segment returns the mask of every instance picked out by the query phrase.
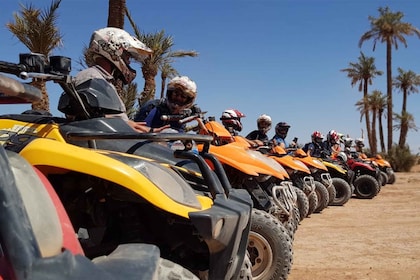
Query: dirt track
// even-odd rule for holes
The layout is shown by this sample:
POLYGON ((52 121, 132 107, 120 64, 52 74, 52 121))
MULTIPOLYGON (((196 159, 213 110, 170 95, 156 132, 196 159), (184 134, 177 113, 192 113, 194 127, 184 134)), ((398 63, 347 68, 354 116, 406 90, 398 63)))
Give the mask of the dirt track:
POLYGON ((420 166, 416 165, 410 173, 396 173, 396 184, 384 186, 378 196, 371 200, 362 200, 353 198, 345 205, 341 207, 334 207, 330 206, 320 213, 303 220, 296 233, 294 244, 294 263, 288 279, 293 280, 313 279, 334 280, 342 279, 346 280, 375 279, 399 279, 420 280, 420 166))

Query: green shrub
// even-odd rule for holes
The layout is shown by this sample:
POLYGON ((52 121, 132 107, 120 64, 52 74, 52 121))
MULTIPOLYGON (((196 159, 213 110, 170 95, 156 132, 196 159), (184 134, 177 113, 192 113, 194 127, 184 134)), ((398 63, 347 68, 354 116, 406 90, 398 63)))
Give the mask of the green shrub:
POLYGON ((386 154, 386 158, 390 163, 395 172, 409 172, 414 165, 417 164, 418 160, 418 154, 412 154, 408 145, 407 144, 404 148, 400 148, 398 145, 394 144, 391 150, 389 150, 387 156, 386 154))

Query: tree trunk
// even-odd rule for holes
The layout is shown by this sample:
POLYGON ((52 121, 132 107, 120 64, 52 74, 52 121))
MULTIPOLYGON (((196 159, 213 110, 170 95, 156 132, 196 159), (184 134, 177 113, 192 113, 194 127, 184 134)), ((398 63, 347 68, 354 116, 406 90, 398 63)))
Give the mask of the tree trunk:
POLYGON ((166 77, 162 76, 161 79, 161 90, 160 97, 161 99, 164 98, 165 94, 165 87, 166 81, 166 77))
POLYGON ((401 115, 400 134, 399 140, 399 144, 398 144, 400 148, 404 148, 408 131, 408 120, 406 117, 406 108, 407 96, 408 94, 407 89, 404 89, 403 92, 403 98, 401 115))
POLYGON ((50 112, 49 96, 48 95, 46 87, 46 83, 47 82, 38 80, 33 80, 30 84, 37 88, 41 90, 42 95, 42 99, 40 101, 34 102, 32 104, 32 109, 35 110, 43 110, 49 112, 50 112))
POLYGON ((379 111, 378 117, 379 133, 380 138, 381 152, 384 153, 385 153, 385 143, 384 139, 383 126, 382 120, 383 110, 379 111))
POLYGON ((400 135, 399 142, 398 144, 400 148, 404 148, 406 140, 406 139, 408 132, 408 119, 405 113, 403 116, 402 114, 401 122, 400 135))
POLYGON ((373 157, 374 156, 377 154, 377 147, 376 130, 376 116, 377 112, 375 111, 373 111, 372 116, 372 131, 371 135, 372 141, 371 139, 372 145, 371 151, 373 157))
POLYGON ((109 0, 108 19, 107 27, 114 27, 122 29, 124 29, 124 20, 126 9, 126 0, 109 0))
POLYGON ((371 151, 375 150, 374 149, 372 141, 372 133, 370 119, 370 111, 368 107, 368 79, 364 79, 363 90, 363 99, 365 115, 365 119, 366 125, 367 135, 369 146, 371 151))
POLYGON ((143 103, 155 98, 156 87, 156 83, 155 78, 158 72, 158 70, 157 66, 155 67, 146 67, 143 65, 144 66, 140 69, 142 70, 143 77, 145 81, 144 87, 139 100, 139 105, 143 104, 143 103))
POLYGON ((387 135, 388 133, 387 139, 388 141, 387 146, 389 152, 392 149, 393 139, 393 111, 392 90, 392 71, 391 67, 392 63, 392 49, 391 38, 388 38, 387 41, 386 53, 387 75, 387 135))

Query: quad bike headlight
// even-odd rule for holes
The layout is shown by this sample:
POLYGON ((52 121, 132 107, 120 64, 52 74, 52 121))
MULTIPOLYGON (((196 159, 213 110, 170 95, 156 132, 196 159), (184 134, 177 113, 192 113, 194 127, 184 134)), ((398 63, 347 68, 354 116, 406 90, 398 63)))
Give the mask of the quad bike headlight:
POLYGON ((190 185, 174 171, 155 162, 141 159, 142 158, 129 156, 118 153, 108 153, 107 155, 130 166, 135 169, 147 178, 169 197, 173 200, 177 202, 193 208, 201 209, 201 206, 197 198, 190 185))

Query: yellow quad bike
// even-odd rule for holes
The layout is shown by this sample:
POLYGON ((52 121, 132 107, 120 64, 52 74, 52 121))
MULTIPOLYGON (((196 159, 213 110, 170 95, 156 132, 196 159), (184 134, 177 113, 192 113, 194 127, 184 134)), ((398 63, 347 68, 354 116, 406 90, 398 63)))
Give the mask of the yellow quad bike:
POLYGON ((335 199, 329 204, 335 206, 342 206, 348 202, 352 196, 354 189, 353 183, 354 179, 354 171, 346 168, 342 165, 336 160, 328 158, 319 158, 320 161, 326 166, 331 177, 332 183, 336 191, 335 199))
MULTIPOLYGON (((112 252, 119 244, 134 243, 149 243, 158 246, 162 257, 181 265, 197 274, 210 279, 240 279, 245 258, 249 233, 252 203, 248 194, 242 190, 231 190, 228 194, 215 177, 203 158, 196 155, 189 151, 176 151, 176 156, 193 160, 202 168, 201 175, 207 186, 207 191, 195 192, 181 174, 178 168, 158 163, 149 159, 125 153, 79 147, 65 142, 72 139, 94 143, 93 137, 82 130, 61 132, 59 123, 66 120, 44 115, 19 114, 0 116, 0 143, 7 149, 17 152, 38 169, 49 179, 66 208, 87 257, 92 258, 112 252)), ((108 139, 145 139, 173 139, 174 135, 162 135, 130 133, 103 133, 99 136, 108 139)), ((19 64, 0 63, 0 71, 17 75, 31 77, 27 70, 36 59, 25 60, 23 56, 24 61, 19 64)), ((27 85, 13 83, 0 83, 0 90, 7 95, 27 98, 27 85)), ((96 118, 94 122, 86 125, 109 125, 108 120, 114 125, 129 128, 123 120, 96 118)), ((66 74, 45 73, 36 77, 61 80, 67 78, 66 74)), ((210 141, 209 137, 195 136, 194 141, 210 141)), ((55 71, 67 63, 59 59, 59 64, 51 68, 55 71)), ((6 76, 0 76, 0 81, 11 81, 6 76)))
POLYGON ((10 151, 6 151, 0 145, 0 225, 0 246, 2 250, 0 270, 0 279, 69 279, 142 279, 146 280, 159 279, 199 279, 190 272, 175 263, 160 258, 160 252, 158 247, 151 244, 121 244, 112 253, 91 260, 86 257, 75 234, 74 229, 64 208, 54 189, 44 175, 31 165, 20 155, 10 151))

